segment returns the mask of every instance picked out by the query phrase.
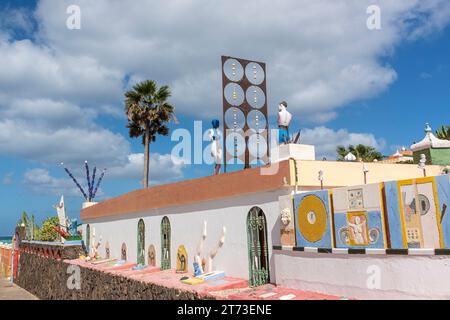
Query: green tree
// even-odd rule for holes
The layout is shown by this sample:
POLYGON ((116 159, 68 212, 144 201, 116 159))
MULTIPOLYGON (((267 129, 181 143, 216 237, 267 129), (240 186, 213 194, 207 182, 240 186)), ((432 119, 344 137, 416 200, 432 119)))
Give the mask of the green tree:
POLYGON ((29 240, 30 238, 31 240, 30 222, 30 220, 27 213, 24 211, 23 211, 21 219, 19 219, 18 224, 18 226, 21 226, 25 228, 25 239, 29 240))
POLYGON ((50 217, 43 221, 42 227, 40 233, 40 240, 43 241, 55 241, 59 240, 60 237, 58 233, 56 232, 55 227, 59 225, 59 221, 58 217, 50 217))
POLYGON ((357 161, 372 162, 376 159, 377 160, 383 160, 383 155, 373 147, 360 144, 356 145, 357 146, 349 145, 347 148, 343 146, 338 146, 336 149, 339 161, 343 161, 345 157, 348 153, 352 153, 357 159, 357 161))
POLYGON ((157 135, 168 135, 169 131, 167 124, 170 120, 175 120, 174 114, 174 107, 166 100, 171 96, 171 92, 168 86, 163 86, 158 89, 156 82, 152 80, 147 80, 136 84, 132 90, 125 92, 125 112, 128 118, 128 122, 127 126, 131 138, 142 137, 142 142, 144 146, 144 177, 143 182, 144 188, 148 188, 149 174, 149 165, 150 143, 155 141, 157 135))
POLYGON ((450 126, 446 126, 442 125, 441 128, 436 130, 436 137, 440 139, 449 140, 450 140, 450 126))

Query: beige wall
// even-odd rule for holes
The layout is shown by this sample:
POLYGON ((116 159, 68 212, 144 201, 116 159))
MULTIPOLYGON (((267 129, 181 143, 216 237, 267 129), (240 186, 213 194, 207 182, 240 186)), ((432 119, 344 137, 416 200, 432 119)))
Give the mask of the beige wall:
MULTIPOLYGON (((320 182, 318 179, 318 173, 321 169, 324 173, 324 187, 333 187, 359 185, 364 184, 363 163, 359 162, 325 161, 291 160, 291 183, 295 186, 295 164, 297 171, 297 179, 299 187, 306 186, 320 186, 320 182)), ((409 179, 423 177, 423 171, 418 168, 417 164, 397 164, 375 163, 366 163, 366 167, 370 170, 367 174, 367 183, 375 183, 387 181, 409 179)), ((445 166, 429 165, 426 168, 427 176, 433 176, 440 175, 445 166)))

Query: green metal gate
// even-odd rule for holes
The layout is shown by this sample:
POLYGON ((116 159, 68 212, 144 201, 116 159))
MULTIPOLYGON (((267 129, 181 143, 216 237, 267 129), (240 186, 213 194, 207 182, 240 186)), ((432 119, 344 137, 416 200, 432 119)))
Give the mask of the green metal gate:
POLYGON ((161 270, 166 270, 171 268, 170 253, 170 247, 171 229, 169 220, 167 217, 163 217, 161 224, 161 270))
POLYGON ((138 223, 137 232, 137 264, 140 265, 145 265, 145 224, 144 222, 141 218, 138 223))
POLYGON ((91 225, 87 224, 86 229, 86 247, 88 254, 89 256, 90 254, 90 237, 91 239, 90 230, 90 226, 91 225))
POLYGON ((267 228, 266 219, 263 211, 258 207, 253 207, 249 212, 247 219, 248 253, 249 251, 249 287, 256 287, 269 283, 269 265, 267 239, 267 228))

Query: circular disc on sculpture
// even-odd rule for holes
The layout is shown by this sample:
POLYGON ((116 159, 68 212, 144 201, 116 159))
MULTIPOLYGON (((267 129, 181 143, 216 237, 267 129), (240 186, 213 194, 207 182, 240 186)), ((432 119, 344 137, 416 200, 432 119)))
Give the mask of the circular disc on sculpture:
POLYGON ((233 132, 229 134, 228 134, 226 138, 226 144, 227 152, 230 154, 238 157, 244 154, 245 150, 245 139, 243 133, 239 132, 233 132))
POLYGON ((242 88, 239 84, 234 83, 230 83, 225 86, 224 93, 225 98, 228 103, 233 106, 240 106, 244 101, 244 92, 242 88))
POLYGON ((299 230, 303 237, 309 242, 316 242, 323 238, 326 231, 327 225, 327 213, 326 208, 322 200, 318 197, 314 195, 308 195, 302 200, 298 209, 298 224, 299 230))
POLYGON ((246 78, 250 81, 249 82, 255 85, 259 85, 263 82, 265 78, 265 74, 263 69, 260 64, 253 62, 249 62, 251 63, 248 63, 245 69, 246 78))
POLYGON ((253 110, 248 113, 247 117, 247 121, 248 127, 256 132, 260 133, 266 129, 266 118, 265 116, 261 111, 257 110, 253 110))
POLYGON ((262 158, 266 156, 267 152, 267 145, 265 137, 263 135, 254 133, 249 137, 248 142, 248 147, 250 155, 256 158, 262 158))
POLYGON ((223 68, 225 76, 231 81, 237 82, 241 80, 243 78, 244 72, 242 65, 235 59, 230 58, 225 61, 223 68))
POLYGON ((225 122, 226 126, 230 129, 235 129, 233 128, 239 129, 243 129, 246 121, 244 113, 238 108, 230 108, 226 111, 225 116, 225 122))
POLYGON ((263 91, 260 87, 256 86, 251 86, 247 89, 246 94, 246 98, 247 102, 252 108, 259 109, 264 106, 265 102, 266 102, 265 95, 263 91))

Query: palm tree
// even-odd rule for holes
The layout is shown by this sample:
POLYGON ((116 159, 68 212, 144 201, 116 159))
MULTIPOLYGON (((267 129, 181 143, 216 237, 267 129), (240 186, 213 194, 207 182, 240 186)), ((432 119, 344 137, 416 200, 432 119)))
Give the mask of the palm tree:
POLYGON ((125 112, 128 118, 127 128, 129 128, 129 134, 131 138, 142 137, 142 142, 144 146, 144 178, 143 182, 144 188, 148 188, 149 174, 149 165, 150 143, 155 141, 157 135, 161 135, 168 136, 169 130, 166 125, 170 120, 175 120, 174 114, 174 107, 166 100, 171 96, 171 92, 168 86, 163 86, 158 89, 155 81, 151 80, 147 80, 136 84, 132 90, 125 92, 125 112))
POLYGON ((343 161, 345 157, 349 152, 355 155, 358 161, 368 162, 372 162, 375 160, 382 160, 384 156, 373 147, 360 144, 356 145, 357 146, 349 145, 347 149, 343 146, 339 146, 335 149, 338 155, 338 161, 343 161))
POLYGON ((440 139, 449 140, 450 140, 450 126, 446 126, 442 125, 440 130, 436 130, 436 137, 440 139))

